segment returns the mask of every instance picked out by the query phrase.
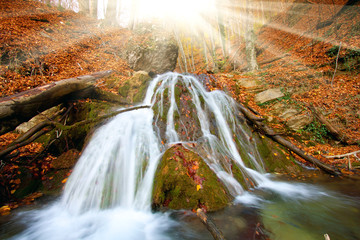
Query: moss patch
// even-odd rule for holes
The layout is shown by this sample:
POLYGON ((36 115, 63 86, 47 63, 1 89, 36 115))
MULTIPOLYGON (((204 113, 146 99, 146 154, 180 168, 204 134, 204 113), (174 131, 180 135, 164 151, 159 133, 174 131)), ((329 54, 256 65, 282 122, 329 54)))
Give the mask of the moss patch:
POLYGON ((304 169, 294 161, 294 159, 289 155, 288 157, 284 152, 283 148, 266 137, 262 137, 256 136, 258 150, 264 162, 265 167, 267 172, 272 172, 292 174, 298 174, 304 171, 304 169))
POLYGON ((193 209, 202 208, 208 211, 214 211, 225 207, 232 199, 224 186, 203 160, 202 158, 195 153, 185 148, 181 144, 177 144, 166 151, 159 166, 155 177, 153 193, 153 207, 156 209, 160 207, 167 207, 171 209, 193 209))

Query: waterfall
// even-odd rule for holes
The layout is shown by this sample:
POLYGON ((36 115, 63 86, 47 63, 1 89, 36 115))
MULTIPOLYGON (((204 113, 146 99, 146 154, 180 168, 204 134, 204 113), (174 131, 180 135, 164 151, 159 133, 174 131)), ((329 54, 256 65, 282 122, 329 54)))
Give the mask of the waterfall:
POLYGON ((61 204, 75 214, 79 214, 94 209, 98 210, 119 207, 146 210, 150 209, 152 183, 158 162, 165 147, 161 145, 161 140, 168 145, 189 141, 194 142, 200 139, 201 147, 194 150, 200 153, 206 162, 222 181, 234 196, 240 195, 244 190, 240 183, 232 176, 231 165, 234 161, 246 175, 258 183, 267 181, 263 175, 247 167, 241 158, 234 136, 240 139, 241 147, 245 148, 249 158, 258 171, 263 171, 262 164, 257 153, 256 146, 249 141, 251 132, 237 118, 238 111, 234 100, 221 91, 208 92, 194 76, 174 73, 168 73, 159 76, 152 81, 147 91, 143 105, 150 105, 151 109, 141 109, 120 114, 98 129, 83 153, 66 185, 61 204), (184 124, 180 118, 175 116, 185 115, 180 108, 176 90, 183 87, 183 93, 188 93, 189 101, 197 114, 193 116, 199 125, 200 133, 197 140, 188 134, 180 135, 176 128, 176 124, 184 124), (162 115, 166 115, 164 137, 162 137, 160 131, 153 127, 153 120, 156 127, 162 115), (214 119, 209 118, 214 115, 214 119))
POLYGON ((155 78, 149 85, 143 104, 151 106, 147 109, 140 109, 123 113, 109 120, 95 132, 82 154, 66 184, 62 198, 47 209, 31 212, 33 225, 16 239, 116 239, 120 236, 124 239, 173 239, 167 232, 177 224, 165 214, 151 214, 151 199, 153 179, 162 153, 170 146, 177 143, 182 143, 198 153, 215 173, 234 197, 241 196, 245 189, 233 176, 231 165, 235 164, 248 179, 256 186, 269 188, 277 191, 294 192, 311 195, 310 193, 287 183, 277 183, 269 180, 264 172, 263 164, 256 148, 256 143, 251 141, 251 131, 247 125, 241 122, 241 115, 234 100, 221 91, 207 91, 199 80, 193 76, 174 73, 166 73, 155 78))
POLYGON ((138 109, 140 110, 123 113, 117 116, 98 130, 83 153, 66 186, 62 200, 62 204, 73 212, 81 213, 90 209, 95 209, 110 208, 118 206, 143 210, 149 209, 150 197, 153 177, 160 155, 160 151, 157 139, 152 128, 152 121, 153 115, 151 109, 138 109))

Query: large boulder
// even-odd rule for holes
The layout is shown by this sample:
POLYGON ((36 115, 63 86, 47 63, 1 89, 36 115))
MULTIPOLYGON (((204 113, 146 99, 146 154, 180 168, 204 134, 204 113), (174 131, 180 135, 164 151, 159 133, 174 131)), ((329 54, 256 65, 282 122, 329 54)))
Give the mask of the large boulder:
POLYGON ((133 70, 138 71, 143 70, 141 71, 153 72, 159 74, 174 70, 176 66, 177 62, 178 54, 178 47, 175 41, 168 35, 163 33, 164 31, 155 30, 149 34, 144 34, 140 31, 141 35, 138 36, 136 35, 130 40, 126 47, 125 57, 129 65, 133 70))
POLYGON ((181 144, 177 144, 168 149, 164 154, 161 162, 158 167, 154 182, 153 195, 153 207, 157 209, 164 207, 172 209, 193 209, 202 208, 208 211, 214 211, 225 207, 232 199, 224 186, 221 182, 199 155, 187 149, 181 144))

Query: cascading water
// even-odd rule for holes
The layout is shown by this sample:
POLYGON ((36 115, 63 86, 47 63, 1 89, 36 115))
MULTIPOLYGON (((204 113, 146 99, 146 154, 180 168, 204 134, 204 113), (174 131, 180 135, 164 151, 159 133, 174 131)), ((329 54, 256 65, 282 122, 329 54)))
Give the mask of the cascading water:
POLYGON ((83 153, 67 183, 62 197, 48 209, 27 212, 22 219, 27 222, 30 214, 32 225, 21 234, 14 237, 14 239, 163 239, 184 239, 186 235, 168 233, 179 225, 165 214, 151 214, 151 200, 153 179, 162 154, 167 147, 180 142, 200 155, 237 200, 245 204, 256 204, 259 199, 244 192, 246 184, 268 189, 273 192, 280 192, 282 196, 293 196, 296 192, 296 198, 301 199, 315 198, 328 195, 316 189, 300 185, 271 181, 266 175, 249 128, 241 122, 241 117, 234 100, 220 91, 208 92, 194 76, 168 73, 154 79, 148 88, 143 105, 150 105, 148 109, 140 109, 120 114, 110 120, 97 130, 83 153), (238 167, 248 182, 241 183, 233 176, 232 169, 234 164, 238 167))

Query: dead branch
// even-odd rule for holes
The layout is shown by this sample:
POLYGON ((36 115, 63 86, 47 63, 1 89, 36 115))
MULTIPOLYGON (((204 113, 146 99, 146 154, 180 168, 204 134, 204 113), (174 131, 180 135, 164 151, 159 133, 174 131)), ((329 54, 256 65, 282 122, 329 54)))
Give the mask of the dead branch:
POLYGON ((338 51, 336 59, 336 64, 333 76, 331 82, 331 87, 333 87, 333 83, 337 69, 338 65, 338 61, 341 47, 341 42, 340 42, 338 51))
POLYGON ((360 158, 357 157, 357 153, 360 153, 360 149, 359 151, 356 151, 345 154, 338 155, 328 156, 322 156, 329 159, 332 158, 339 159, 353 155, 358 159, 360 158))
POLYGON ((259 130, 272 139, 287 148, 301 157, 305 160, 313 164, 325 172, 336 176, 340 175, 342 173, 337 169, 333 168, 333 167, 323 163, 314 157, 303 151, 299 148, 294 145, 290 142, 282 137, 273 130, 267 126, 261 121, 257 120, 254 120, 259 117, 257 117, 246 108, 242 105, 239 104, 239 108, 240 110, 250 122, 256 126, 259 130))
POLYGON ((223 240, 225 239, 222 232, 218 228, 209 216, 207 216, 200 208, 198 209, 197 210, 197 215, 200 219, 203 224, 205 225, 208 230, 212 235, 215 240, 223 240))

